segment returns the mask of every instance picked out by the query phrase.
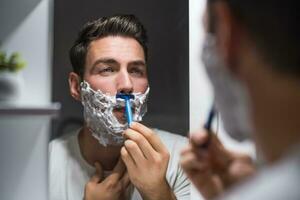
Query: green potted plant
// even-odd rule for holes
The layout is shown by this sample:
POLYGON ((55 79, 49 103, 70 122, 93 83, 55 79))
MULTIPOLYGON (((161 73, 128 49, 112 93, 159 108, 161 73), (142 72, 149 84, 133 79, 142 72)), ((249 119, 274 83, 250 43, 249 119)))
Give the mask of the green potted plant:
POLYGON ((15 52, 11 53, 8 57, 7 53, 3 52, 0 51, 0 102, 3 103, 13 103, 17 101, 21 93, 22 81, 19 71, 23 69, 26 65, 26 64, 22 59, 19 53, 15 52))

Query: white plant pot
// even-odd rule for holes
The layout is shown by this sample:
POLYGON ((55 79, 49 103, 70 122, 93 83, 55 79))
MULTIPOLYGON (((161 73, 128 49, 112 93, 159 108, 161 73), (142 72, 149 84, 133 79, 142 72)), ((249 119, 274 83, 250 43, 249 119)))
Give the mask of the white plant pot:
POLYGON ((21 91, 23 79, 21 74, 17 72, 0 72, 0 103, 3 104, 16 104, 20 98, 21 96, 21 91))

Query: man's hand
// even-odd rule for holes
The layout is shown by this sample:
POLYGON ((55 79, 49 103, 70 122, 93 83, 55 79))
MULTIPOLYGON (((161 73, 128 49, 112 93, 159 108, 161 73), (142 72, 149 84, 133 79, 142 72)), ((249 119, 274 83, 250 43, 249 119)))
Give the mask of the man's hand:
POLYGON ((124 136, 127 140, 121 150, 121 156, 127 168, 130 179, 133 185, 138 189, 142 196, 144 200, 163 200, 176 199, 170 187, 167 182, 166 177, 166 173, 168 165, 169 159, 169 152, 161 141, 159 137, 150 129, 139 123, 135 122, 131 123, 131 127, 124 132, 124 136))
POLYGON ((248 155, 232 152, 231 152, 224 147, 215 134, 210 133, 210 139, 207 133, 203 131, 198 133, 191 134, 190 144, 181 152, 181 166, 195 186, 202 194, 207 199, 212 199, 221 194, 226 189, 248 176, 253 174, 255 170, 252 160, 248 155))
POLYGON ((122 160, 120 159, 117 164, 113 170, 112 174, 107 177, 103 180, 103 171, 99 163, 95 164, 96 169, 96 173, 91 177, 90 181, 86 184, 85 189, 84 200, 121 200, 125 199, 126 191, 126 190, 129 185, 130 181, 124 164, 122 160))

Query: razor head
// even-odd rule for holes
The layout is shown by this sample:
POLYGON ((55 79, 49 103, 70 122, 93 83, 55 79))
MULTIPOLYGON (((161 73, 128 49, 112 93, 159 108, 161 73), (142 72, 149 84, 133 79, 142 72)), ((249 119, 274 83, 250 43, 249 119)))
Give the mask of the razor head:
POLYGON ((116 96, 116 98, 120 98, 125 100, 134 99, 134 95, 130 94, 122 93, 117 93, 116 96))

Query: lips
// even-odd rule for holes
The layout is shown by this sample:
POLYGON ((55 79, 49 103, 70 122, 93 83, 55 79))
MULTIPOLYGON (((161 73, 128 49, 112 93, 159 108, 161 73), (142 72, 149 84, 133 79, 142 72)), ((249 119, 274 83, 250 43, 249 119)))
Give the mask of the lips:
POLYGON ((113 109, 115 110, 113 111, 117 112, 121 112, 125 113, 125 107, 117 107, 113 109))
MULTIPOLYGON (((115 107, 113 111, 114 114, 120 123, 124 123, 123 124, 127 122, 126 113, 125 107, 115 107)), ((134 110, 135 109, 131 108, 132 109, 132 113, 134 114, 134 110)))
MULTIPOLYGON (((126 112, 125 107, 121 106, 120 107, 116 107, 112 110, 115 112, 120 112, 125 113, 126 112)), ((132 112, 134 115, 134 109, 135 108, 131 107, 132 112)))
POLYGON ((116 109, 115 107, 113 112, 116 118, 118 119, 119 123, 125 124, 126 122, 126 120, 125 107, 117 107, 116 109))

